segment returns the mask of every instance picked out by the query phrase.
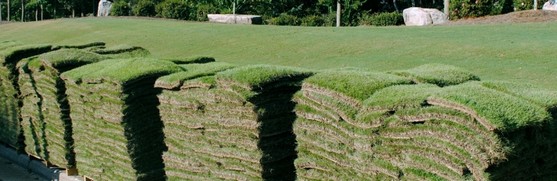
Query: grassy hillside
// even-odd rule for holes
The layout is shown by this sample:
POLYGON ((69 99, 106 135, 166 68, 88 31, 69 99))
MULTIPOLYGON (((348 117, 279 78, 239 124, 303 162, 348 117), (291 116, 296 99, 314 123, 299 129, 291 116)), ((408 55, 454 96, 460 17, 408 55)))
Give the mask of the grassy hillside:
POLYGON ((51 43, 78 44, 82 42, 103 41, 109 45, 126 44, 144 47, 150 51, 154 57, 165 58, 178 58, 188 56, 212 56, 221 61, 239 64, 272 64, 324 69, 343 67, 356 67, 379 71, 385 71, 410 68, 427 63, 440 63, 458 66, 471 70, 485 80, 507 80, 521 82, 528 82, 552 89, 557 89, 557 70, 557 61, 553 61, 557 55, 555 48, 557 39, 551 38, 557 30, 557 23, 544 23, 489 25, 420 27, 388 27, 384 28, 370 27, 330 28, 301 27, 251 26, 228 25, 186 22, 181 21, 126 18, 84 18, 80 19, 66 19, 28 23, 16 23, 0 25, 0 40, 17 40, 26 43, 51 43))

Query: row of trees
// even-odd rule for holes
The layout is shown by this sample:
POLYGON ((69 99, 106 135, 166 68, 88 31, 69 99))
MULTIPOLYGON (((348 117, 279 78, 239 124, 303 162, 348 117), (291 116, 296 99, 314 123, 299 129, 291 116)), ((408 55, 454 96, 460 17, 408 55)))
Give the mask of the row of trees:
POLYGON ((57 18, 93 15, 97 8, 97 1, 93 0, 0 0, 0 14, 2 18, 1 21, 28 21, 57 18))
MULTIPOLYGON (((198 21, 203 21, 207 19, 207 14, 216 13, 232 13, 234 7, 238 14, 253 14, 262 15, 266 23, 273 24, 302 25, 310 25, 314 26, 333 25, 335 17, 337 1, 342 5, 341 20, 343 26, 352 26, 361 24, 374 14, 400 12, 404 9, 412 6, 443 9, 445 0, 113 0, 113 6, 112 15, 121 16, 144 16, 168 18, 198 21)), ((56 18, 95 15, 97 11, 98 0, 0 0, 0 14, 3 20, 20 21, 27 21, 56 18)), ((516 10, 531 9, 535 0, 450 0, 450 15, 453 19, 458 18, 500 14, 516 10)), ((540 0, 539 7, 548 0, 540 0)))

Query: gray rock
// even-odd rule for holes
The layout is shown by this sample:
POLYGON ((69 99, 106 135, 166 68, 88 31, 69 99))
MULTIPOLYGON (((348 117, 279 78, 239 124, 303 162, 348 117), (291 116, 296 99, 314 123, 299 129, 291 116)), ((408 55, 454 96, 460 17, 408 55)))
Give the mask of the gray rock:
POLYGON ((549 1, 544 4, 542 9, 544 10, 557 11, 557 2, 555 0, 551 0, 549 1))
POLYGON ((207 17, 208 15, 209 22, 221 23, 232 24, 262 24, 262 17, 257 15, 243 15, 223 14, 208 14, 207 17))
POLYGON ((404 21, 406 26, 424 26, 433 24, 434 25, 438 24, 442 24, 448 21, 448 16, 442 12, 436 9, 421 8, 417 7, 411 7, 413 8, 408 8, 403 10, 403 15, 404 21))
POLYGON ((112 5, 112 2, 105 0, 100 0, 98 6, 98 11, 97 15, 98 17, 109 16, 112 5))

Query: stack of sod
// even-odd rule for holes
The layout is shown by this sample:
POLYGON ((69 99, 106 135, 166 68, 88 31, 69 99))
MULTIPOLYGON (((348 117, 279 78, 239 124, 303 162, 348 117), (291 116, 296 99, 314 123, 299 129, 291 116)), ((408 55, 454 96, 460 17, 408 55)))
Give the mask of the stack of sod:
POLYGON ((389 74, 373 73, 355 70, 323 71, 305 80, 300 91, 294 98, 297 103, 296 112, 298 117, 294 125, 294 132, 297 138, 298 146, 298 158, 295 162, 298 178, 305 180, 318 180, 322 178, 328 178, 334 180, 366 180, 372 177, 378 178, 391 176, 398 177, 398 172, 389 165, 373 158, 368 141, 375 139, 373 134, 381 125, 383 120, 389 113, 375 111, 366 116, 375 120, 371 121, 364 121, 357 118, 358 111, 362 108, 362 102, 378 90, 389 86, 413 83, 409 79, 389 74))
POLYGON ((167 170, 170 180, 226 179, 239 180, 245 180, 278 179, 291 180, 295 179, 295 172, 292 161, 295 157, 295 137, 292 132, 292 126, 295 116, 293 112, 294 104, 290 99, 299 88, 300 82, 311 74, 306 72, 283 67, 255 65, 232 69, 218 73, 214 76, 183 76, 196 78, 184 81, 180 86, 181 90, 165 90, 161 95, 161 112, 164 116, 166 140, 170 150, 164 154, 167 170))
POLYGON ((24 134, 25 150, 28 154, 34 155, 52 164, 65 168, 74 168, 75 164, 75 155, 73 151, 72 125, 69 115, 70 108, 66 98, 64 81, 60 78, 60 74, 66 71, 83 65, 100 61, 107 58, 100 55, 83 50, 73 49, 63 49, 43 54, 32 58, 26 59, 18 64, 19 75, 19 87, 21 91, 22 106, 21 110, 22 122, 21 122, 24 134))
POLYGON ((9 42, 4 43, 0 44, 0 121, 0 142, 8 145, 18 150, 23 150, 24 148, 23 139, 21 131, 19 110, 21 105, 20 101, 18 98, 20 94, 18 83, 17 83, 19 75, 15 65, 21 60, 25 58, 30 57, 46 52, 51 51, 51 45, 17 45, 17 43, 9 42))
MULTIPOLYGON (((493 82, 477 82, 478 78, 469 73, 453 67, 429 65, 396 73, 412 79, 416 85, 405 81, 377 86, 373 83, 350 83, 359 79, 356 75, 345 76, 329 75, 321 73, 307 79, 300 93, 296 95, 298 118, 294 126, 298 142, 298 158, 296 162, 298 177, 302 179, 330 178, 343 180, 356 179, 370 179, 441 180, 507 180, 511 179, 528 180, 555 177, 557 149, 555 114, 557 107, 557 92, 545 91, 517 84, 493 82), (313 135, 326 135, 327 140, 313 135), (333 84, 339 80, 346 83, 333 84)), ((344 74, 338 72, 328 74, 344 74)))
POLYGON ((121 59, 126 58, 145 57, 150 55, 149 51, 141 47, 125 45, 117 45, 117 46, 106 48, 94 50, 92 51, 95 53, 108 56, 111 58, 115 58, 121 59))
POLYGON ((159 108, 162 120, 164 125, 165 142, 169 150, 163 154, 163 158, 165 166, 166 174, 169 180, 181 180, 204 179, 204 177, 210 177, 205 169, 205 175, 195 172, 199 169, 190 165, 200 158, 195 158, 191 151, 187 152, 184 148, 191 147, 192 143, 188 140, 196 138, 189 138, 188 136, 200 131, 199 128, 190 126, 196 123, 188 121, 200 116, 194 116, 193 113, 201 114, 199 109, 201 105, 195 99, 200 99, 199 95, 191 94, 195 92, 202 93, 213 89, 214 84, 214 74, 235 67, 226 63, 215 62, 217 63, 197 64, 190 64, 181 66, 185 69, 185 71, 161 77, 156 81, 155 87, 162 89, 162 93, 158 95, 160 103, 159 108), (202 81, 212 79, 213 81, 202 81))
POLYGON ((68 100, 71 108, 70 116, 72 120, 75 144, 76 162, 80 174, 96 180, 165 180, 164 167, 162 159, 162 152, 166 149, 159 112, 157 108, 159 102, 156 94, 161 91, 153 87, 156 79, 161 76, 184 70, 173 62, 151 59, 135 58, 133 59, 121 59, 107 60, 83 66, 61 74, 66 84, 68 100))
POLYGON ((534 180, 546 177, 554 177, 556 155, 555 121, 549 111, 557 105, 557 99, 549 97, 557 94, 556 92, 538 91, 517 96, 506 92, 518 93, 523 91, 515 86, 505 86, 505 84, 485 82, 473 82, 444 88, 424 85, 406 86, 397 86, 385 89, 375 94, 366 101, 366 109, 370 110, 385 109, 393 112, 394 116, 378 131, 374 149, 375 156, 396 165, 407 179, 435 179, 458 180, 468 179, 481 180, 534 180), (493 85, 501 90, 489 88, 485 85, 493 85))

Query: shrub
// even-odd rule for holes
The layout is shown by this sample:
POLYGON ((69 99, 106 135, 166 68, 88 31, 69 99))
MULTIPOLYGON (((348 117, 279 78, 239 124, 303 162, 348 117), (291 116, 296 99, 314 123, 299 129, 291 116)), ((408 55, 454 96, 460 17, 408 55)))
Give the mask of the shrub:
POLYGON ((159 4, 158 4, 156 8, 157 16, 165 18, 178 19, 187 20, 185 19, 190 19, 190 15, 191 9, 187 4, 185 1, 177 0, 166 0, 159 4))
MULTIPOLYGON (((533 1, 531 0, 513 0, 513 4, 516 11, 525 10, 533 9, 533 1)), ((548 1, 549 0, 538 0, 538 9, 540 9, 544 6, 542 5, 548 1)))
POLYGON ((208 19, 207 15, 210 14, 217 13, 221 13, 221 11, 216 6, 209 4, 201 4, 203 5, 198 5, 195 10, 196 14, 194 15, 197 17, 193 18, 193 17, 190 19, 194 19, 198 21, 208 21, 208 19))
POLYGON ((129 16, 131 11, 131 7, 130 6, 127 2, 123 1, 117 1, 113 3, 112 6, 110 13, 111 16, 129 16))
POLYGON ((279 17, 272 18, 266 22, 269 24, 274 25, 284 25, 297 26, 301 25, 302 22, 301 21, 298 17, 284 13, 283 13, 278 16, 279 17))
POLYGON ((134 15, 137 16, 155 16, 156 14, 155 7, 155 3, 149 0, 139 0, 132 10, 134 15))
POLYGON ((476 1, 462 0, 451 0, 450 3, 450 7, 451 11, 449 15, 451 19, 456 19, 468 17, 478 17, 492 14, 492 9, 494 8, 492 0, 480 0, 476 1))
POLYGON ((304 26, 325 26, 326 21, 324 16, 310 15, 311 16, 307 16, 301 19, 301 25, 304 26))
POLYGON ((384 26, 393 26, 400 25, 404 24, 404 22, 402 14, 397 12, 387 12, 383 13, 379 13, 371 15, 363 15, 360 22, 360 25, 365 25, 384 26))

